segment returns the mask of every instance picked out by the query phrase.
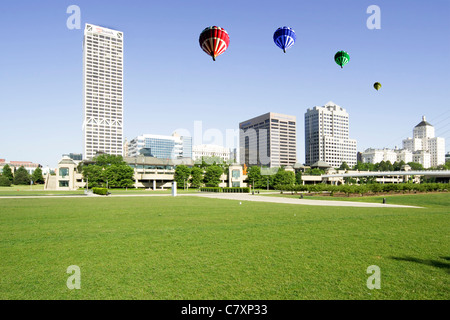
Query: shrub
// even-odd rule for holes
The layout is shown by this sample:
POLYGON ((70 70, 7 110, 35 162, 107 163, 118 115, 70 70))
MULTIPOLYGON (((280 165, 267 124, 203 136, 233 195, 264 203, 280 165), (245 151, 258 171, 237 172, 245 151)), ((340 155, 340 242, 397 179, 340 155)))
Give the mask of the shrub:
POLYGON ((0 187, 7 187, 11 186, 11 181, 7 178, 9 177, 1 176, 0 177, 0 187))
POLYGON ((201 190, 199 191, 204 192, 213 192, 217 193, 222 192, 222 188, 216 187, 203 187, 199 189, 201 190))
POLYGON ((94 194, 103 195, 107 195, 108 193, 108 189, 104 188, 92 188, 92 190, 94 194))
POLYGON ((223 188, 222 192, 227 193, 250 193, 250 188, 248 187, 226 187, 224 188, 223 188))

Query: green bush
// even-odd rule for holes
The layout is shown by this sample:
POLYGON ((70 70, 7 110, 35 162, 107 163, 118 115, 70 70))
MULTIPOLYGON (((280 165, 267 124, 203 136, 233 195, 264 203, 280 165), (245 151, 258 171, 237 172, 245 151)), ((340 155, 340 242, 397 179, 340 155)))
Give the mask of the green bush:
POLYGON ((307 185, 278 185, 274 187, 281 192, 304 192, 306 191, 311 193, 328 192, 332 194, 337 192, 344 193, 347 195, 354 194, 359 194, 363 195, 369 193, 386 193, 403 191, 404 192, 409 191, 420 192, 443 191, 450 189, 450 183, 430 183, 414 184, 410 183, 390 184, 370 183, 372 184, 354 185, 340 185, 338 186, 325 184, 307 185))
POLYGON ((9 177, 1 176, 0 177, 0 187, 7 187, 11 186, 11 181, 7 178, 9 177))
POLYGON ((222 192, 222 188, 216 187, 203 187, 199 189, 201 190, 199 191, 204 192, 213 192, 218 193, 222 192))
POLYGON ((204 187, 200 188, 201 193, 202 192, 206 192, 225 193, 250 193, 250 188, 248 187, 227 187, 223 188, 217 187, 204 187))
POLYGON ((104 188, 92 188, 93 193, 99 195, 107 195, 108 193, 108 189, 104 188))
POLYGON ((226 187, 224 188, 223 188, 222 192, 227 193, 250 193, 250 188, 248 187, 226 187))

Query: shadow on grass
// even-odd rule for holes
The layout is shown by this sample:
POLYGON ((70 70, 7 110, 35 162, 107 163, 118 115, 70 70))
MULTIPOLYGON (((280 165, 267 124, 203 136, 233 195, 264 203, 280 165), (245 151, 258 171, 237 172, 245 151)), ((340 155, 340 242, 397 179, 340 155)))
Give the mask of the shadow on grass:
MULTIPOLYGON (((431 266, 438 268, 443 269, 448 273, 450 273, 450 263, 438 261, 439 260, 428 260, 420 259, 412 257, 391 257, 391 259, 399 261, 403 261, 412 262, 418 263, 431 266)), ((450 261, 450 257, 440 257, 440 258, 445 260, 450 261)))

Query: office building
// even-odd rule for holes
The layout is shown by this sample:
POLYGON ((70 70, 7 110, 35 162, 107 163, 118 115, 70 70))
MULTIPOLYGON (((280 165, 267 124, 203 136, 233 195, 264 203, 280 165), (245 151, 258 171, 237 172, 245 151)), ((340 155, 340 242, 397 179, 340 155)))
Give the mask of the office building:
POLYGON ((209 158, 219 158, 223 161, 225 162, 229 162, 231 154, 230 149, 222 146, 216 145, 206 144, 202 145, 193 146, 192 149, 192 159, 195 161, 201 161, 202 159, 209 158))
POLYGON ((319 161, 323 161, 333 167, 340 167, 344 161, 351 167, 357 163, 357 152, 356 150, 357 144, 356 140, 349 138, 349 115, 345 109, 329 101, 325 106, 316 106, 313 108, 309 108, 305 114, 305 165, 311 165, 319 161))
POLYGON ((426 117, 424 115, 421 122, 413 128, 413 136, 403 140, 403 148, 412 152, 413 154, 413 161, 422 164, 424 168, 435 167, 445 164, 445 139, 441 137, 435 137, 435 130, 433 126, 426 121, 426 117), (425 154, 429 152, 429 156, 425 154))
POLYGON ((123 40, 124 36, 122 32, 90 24, 86 24, 84 32, 83 55, 83 97, 84 101, 83 128, 83 146, 85 159, 91 159, 98 153, 104 153, 112 155, 123 155, 123 40))
POLYGON ((172 159, 172 160, 184 158, 192 158, 192 137, 180 136, 175 133, 172 136, 145 134, 132 139, 128 144, 128 157, 136 157, 141 155, 163 159, 172 159))
POLYGON ((379 163, 383 161, 386 162, 388 161, 393 164, 396 162, 400 162, 403 161, 404 163, 413 162, 413 153, 406 149, 388 149, 390 148, 379 149, 369 148, 364 151, 361 155, 361 161, 364 163, 370 163, 374 164, 379 163))
POLYGON ((296 117, 287 115, 270 112, 240 123, 240 148, 239 152, 240 158, 240 164, 244 164, 249 167, 254 165, 271 167, 294 166, 297 159, 297 150, 296 117))

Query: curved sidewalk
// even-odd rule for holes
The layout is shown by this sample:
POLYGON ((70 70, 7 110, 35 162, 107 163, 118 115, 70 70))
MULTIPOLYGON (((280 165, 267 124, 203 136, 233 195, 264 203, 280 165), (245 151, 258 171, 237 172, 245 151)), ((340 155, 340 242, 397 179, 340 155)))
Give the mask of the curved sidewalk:
POLYGON ((319 200, 297 199, 278 197, 262 196, 246 194, 230 193, 219 193, 215 194, 210 193, 206 194, 197 194, 193 196, 196 196, 210 198, 231 200, 244 201, 266 202, 273 203, 291 204, 300 205, 325 206, 355 207, 363 207, 392 208, 422 208, 422 207, 388 204, 363 202, 327 200, 319 200))

